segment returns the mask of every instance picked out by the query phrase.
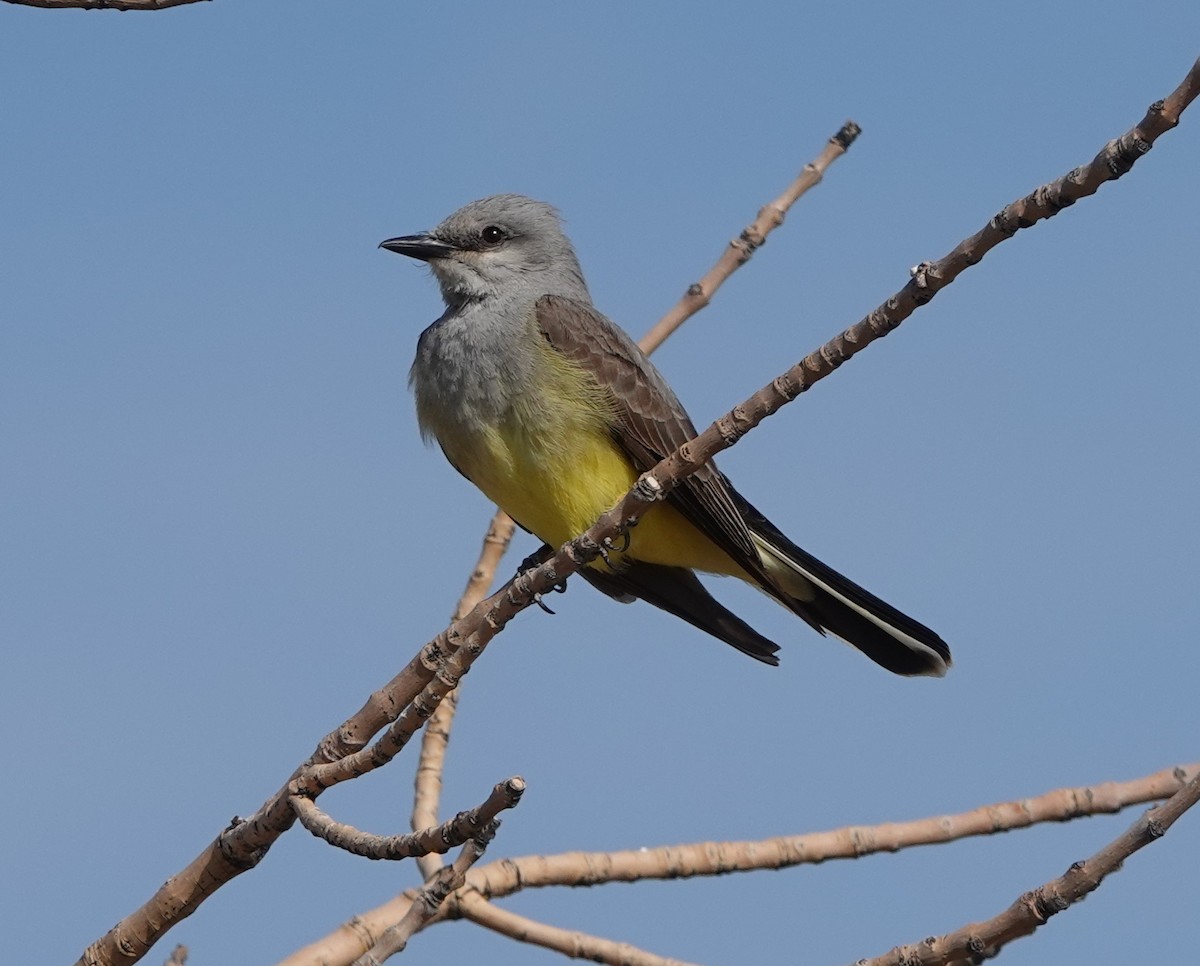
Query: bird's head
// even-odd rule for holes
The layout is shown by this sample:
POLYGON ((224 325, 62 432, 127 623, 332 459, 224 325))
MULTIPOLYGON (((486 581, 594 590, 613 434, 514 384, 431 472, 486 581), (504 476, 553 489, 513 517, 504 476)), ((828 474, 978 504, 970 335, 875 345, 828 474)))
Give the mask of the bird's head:
POLYGON ((563 232, 557 212, 549 205, 521 195, 501 194, 474 201, 453 213, 431 231, 388 239, 379 247, 427 262, 435 275, 448 306, 495 297, 538 297, 548 293, 587 300, 587 290, 572 245, 563 232))

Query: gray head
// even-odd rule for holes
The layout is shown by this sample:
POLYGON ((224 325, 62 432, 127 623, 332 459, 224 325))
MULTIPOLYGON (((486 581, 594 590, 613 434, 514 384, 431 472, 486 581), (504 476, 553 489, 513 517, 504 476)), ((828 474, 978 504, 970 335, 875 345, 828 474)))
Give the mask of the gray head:
POLYGON ((518 194, 501 194, 474 201, 450 215, 432 231, 385 240, 379 247, 428 262, 450 307, 493 297, 555 294, 588 301, 588 294, 574 250, 563 232, 557 212, 549 205, 518 194))

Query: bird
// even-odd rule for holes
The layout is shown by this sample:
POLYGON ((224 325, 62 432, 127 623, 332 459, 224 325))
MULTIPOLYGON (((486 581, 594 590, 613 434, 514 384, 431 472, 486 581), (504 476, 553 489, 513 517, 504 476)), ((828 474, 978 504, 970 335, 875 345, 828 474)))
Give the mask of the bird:
MULTIPOLYGON (((525 529, 555 549, 586 530, 648 470, 697 433, 671 386, 635 342, 594 306, 577 257, 553 206, 518 194, 498 194, 469 203, 428 231, 386 239, 379 247, 427 263, 440 289, 446 311, 421 333, 409 376, 422 437, 437 442, 452 466, 525 529)), ((944 676, 952 659, 942 637, 802 550, 756 509, 710 461, 645 512, 623 545, 579 570, 590 585, 622 603, 640 599, 689 623, 765 664, 778 665, 778 646, 716 600, 696 573, 735 576, 759 589, 822 634, 832 634, 896 675, 944 676)))

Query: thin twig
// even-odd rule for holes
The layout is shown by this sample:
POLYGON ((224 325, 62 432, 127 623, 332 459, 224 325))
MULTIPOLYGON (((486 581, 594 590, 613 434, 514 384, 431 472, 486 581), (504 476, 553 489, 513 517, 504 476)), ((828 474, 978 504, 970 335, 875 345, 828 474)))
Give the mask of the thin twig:
POLYGON ((433 878, 419 893, 402 919, 384 932, 369 950, 353 962, 352 966, 380 966, 389 958, 405 948, 409 939, 431 919, 438 914, 447 895, 460 888, 469 869, 484 852, 495 834, 499 822, 492 821, 462 849, 451 866, 440 869, 433 878))
MULTIPOLYGON (((426 645, 399 677, 434 675, 419 695, 404 704, 389 703, 384 715, 400 714, 378 743, 345 759, 368 771, 395 755, 510 619, 574 571, 597 557, 604 540, 616 538, 642 513, 697 469, 874 341, 886 335, 998 243, 1094 192, 1105 182, 1121 177, 1158 137, 1175 126, 1181 113, 1200 92, 1200 61, 1196 61, 1182 84, 1166 100, 1155 103, 1136 127, 1108 145, 1090 162, 1005 208, 987 226, 937 262, 920 264, 907 285, 873 312, 805 358, 643 475, 625 497, 585 532, 540 565, 520 575, 426 645)), ((295 818, 286 798, 295 791, 288 784, 247 821, 232 824, 185 869, 172 877, 142 906, 86 949, 76 966, 131 966, 172 926, 193 912, 208 895, 237 875, 253 867, 295 818)), ((300 774, 309 795, 347 776, 342 763, 307 765, 300 774)), ((339 735, 333 744, 344 746, 339 735)))
MULTIPOLYGON (((414 783, 414 800, 411 823, 414 830, 435 825, 438 820, 445 759, 460 692, 456 689, 440 703, 424 729, 414 783)), ((513 520, 499 509, 494 516, 483 539, 479 557, 454 612, 454 620, 461 619, 484 598, 494 578, 497 567, 511 541, 515 527, 513 520)), ((418 865, 424 879, 430 878, 442 865, 439 856, 432 854, 418 859, 418 865)))
MULTIPOLYGON (((543 857, 503 859, 472 870, 460 895, 477 894, 481 900, 511 895, 527 887, 594 885, 611 882, 772 869, 836 858, 856 858, 866 854, 948 842, 1051 822, 1065 822, 1088 816, 1114 813, 1131 806, 1166 799, 1200 773, 1199 761, 1122 782, 1104 782, 1089 786, 1059 789, 1031 798, 981 807, 954 815, 932 817, 911 822, 864 826, 742 843, 706 842, 656 849, 602 853, 572 853, 543 857)), ((278 966, 314 966, 349 962, 373 941, 373 937, 403 917, 418 892, 410 890, 355 918, 319 940, 293 953, 278 966)), ((458 896, 451 896, 437 920, 457 915, 458 896)))
POLYGON ((1200 775, 1200 762, 1168 769, 1127 782, 1107 782, 1091 786, 1056 789, 1040 796, 984 806, 963 813, 869 826, 851 826, 828 831, 742 842, 705 842, 612 852, 570 852, 553 855, 507 858, 473 870, 466 884, 486 898, 500 898, 525 889, 552 886, 590 886, 605 883, 708 876, 743 871, 772 870, 839 859, 853 859, 878 852, 894 852, 920 845, 942 844, 970 837, 984 836, 1050 822, 1064 822, 1086 816, 1115 813, 1131 805, 1160 800, 1174 794, 1200 775))
POLYGON ((188 947, 181 944, 176 946, 164 964, 164 966, 185 966, 188 956, 188 947))
POLYGON ((736 238, 732 239, 718 260, 701 280, 690 285, 677 304, 662 317, 639 343, 648 354, 659 346, 686 320, 709 304, 717 289, 763 245, 771 231, 783 224, 787 212, 802 195, 821 181, 828 166, 844 154, 861 132, 861 128, 853 121, 847 121, 827 143, 820 155, 813 161, 805 165, 797 177, 780 196, 759 210, 757 217, 736 238))
POLYGON ((12 4, 51 9, 84 9, 88 10, 103 9, 122 11, 131 11, 156 10, 198 2, 200 0, 4 0, 12 4))
POLYGON ((383 836, 371 834, 334 820, 311 800, 302 796, 293 797, 292 804, 303 826, 313 834, 340 849, 374 860, 397 860, 431 854, 443 854, 476 836, 495 819, 499 813, 518 804, 526 786, 521 777, 514 777, 495 785, 486 801, 473 809, 459 812, 455 817, 441 824, 403 835, 383 836))
POLYGON ((519 915, 489 902, 477 893, 468 889, 458 893, 452 898, 456 905, 455 912, 447 912, 447 918, 453 918, 457 915, 514 940, 540 946, 572 958, 617 966, 689 966, 687 962, 659 956, 626 943, 614 941, 578 931, 563 929, 519 915))
POLYGON ((145 904, 117 924, 85 950, 75 966, 130 966, 139 961, 168 929, 187 916, 223 884, 254 867, 272 845, 292 825, 296 816, 290 805, 290 781, 312 762, 329 761, 360 747, 407 706, 433 676, 446 654, 445 638, 440 637, 424 645, 415 657, 385 686, 372 694, 357 713, 323 738, 311 756, 259 810, 247 820, 237 818, 187 866, 167 880, 145 904))
POLYGON ((977 963, 998 954, 1001 948, 1019 938, 1030 935, 1051 917, 1065 910, 1095 890, 1107 876, 1121 868, 1123 862, 1135 852, 1162 837, 1178 818, 1200 799, 1200 776, 1196 776, 1164 803, 1146 812, 1124 833, 1088 859, 1073 864, 1065 874, 1021 896, 1004 912, 984 922, 970 924, 943 936, 930 938, 918 943, 895 948, 883 956, 858 961, 857 966, 947 966, 960 963, 977 963))

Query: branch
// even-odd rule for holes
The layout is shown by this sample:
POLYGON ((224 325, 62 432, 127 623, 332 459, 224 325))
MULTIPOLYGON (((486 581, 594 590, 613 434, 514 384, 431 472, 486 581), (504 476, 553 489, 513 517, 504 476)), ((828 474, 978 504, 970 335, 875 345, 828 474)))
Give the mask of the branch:
MULTIPOLYGON (((909 284, 859 322, 825 344, 645 473, 619 503, 600 517, 596 524, 540 565, 522 573, 428 643, 392 683, 376 694, 346 726, 353 726, 354 734, 330 733, 318 749, 319 756, 362 739, 361 727, 371 720, 395 721, 375 746, 347 757, 368 771, 391 758, 452 689, 494 636, 518 613, 573 572, 598 556, 604 540, 616 537, 685 478, 874 341, 889 333, 998 243, 1094 192, 1105 182, 1122 176, 1159 136, 1177 125, 1181 111, 1200 93, 1200 64, 1197 60, 1181 86, 1164 101, 1156 102, 1136 127, 1108 145, 1089 163, 1005 208, 981 230, 937 262, 918 265, 909 284), (405 700, 411 686, 427 680, 421 693, 405 700)), ((127 966, 138 961, 156 940, 228 880, 253 867, 295 818, 287 799, 295 791, 290 782, 247 821, 235 821, 184 870, 171 877, 147 903, 86 949, 76 966, 127 966)), ((327 783, 347 778, 342 761, 305 766, 305 794, 315 794, 327 783)))
POLYGON ((440 869, 429 883, 418 894, 400 922, 386 930, 369 950, 353 962, 352 966, 380 966, 384 961, 405 948, 408 940, 439 912, 447 895, 460 888, 469 869, 483 853, 495 834, 499 822, 491 821, 463 849, 450 867, 440 869))
POLYGON ((813 161, 805 165, 800 174, 778 198, 761 208, 755 220, 730 242, 716 263, 701 280, 690 285, 681 299, 646 335, 639 344, 647 354, 659 346, 686 320, 709 304, 714 294, 733 272, 745 264, 764 243, 770 232, 783 224, 787 212, 802 195, 821 181, 828 166, 843 154, 861 133, 861 128, 853 121, 847 121, 837 133, 830 138, 821 154, 813 161))
MULTIPOLYGON (((413 830, 437 824, 446 754, 457 706, 459 693, 457 689, 441 702, 425 726, 414 782, 414 800, 411 822, 413 830)), ((494 516, 484 537, 479 557, 454 612, 454 621, 462 618, 483 599, 494 578, 499 563, 510 543, 515 529, 514 521, 499 509, 494 516)), ((424 879, 428 879, 441 868, 441 861, 434 855, 418 858, 418 865, 424 879)))
POLYGON ((168 879, 144 905, 119 922, 85 950, 75 966, 130 966, 140 960, 157 940, 177 922, 187 917, 211 894, 234 877, 254 867, 278 837, 289 828, 296 817, 290 805, 292 779, 311 763, 334 760, 363 745, 410 703, 432 677, 447 653, 439 638, 426 644, 401 672, 369 698, 361 709, 322 739, 313 753, 266 803, 248 820, 237 818, 185 868, 168 879))
MULTIPOLYGON (((560 950, 564 937, 580 935, 497 910, 486 923, 477 906, 464 906, 472 894, 482 900, 510 895, 526 887, 599 885, 607 882, 709 875, 818 863, 833 858, 857 858, 873 852, 892 852, 919 845, 938 844, 1051 822, 1065 822, 1092 815, 1116 813, 1125 807, 1168 798, 1200 774, 1199 762, 1130 780, 1055 790, 1034 798, 986 806, 956 815, 932 817, 906 823, 889 823, 742 843, 699 843, 646 850, 605 853, 568 853, 556 856, 503 859, 471 871, 461 892, 450 897, 436 921, 462 916, 516 938, 517 927, 552 938, 542 945, 560 950)), ((417 892, 408 890, 285 958, 278 966, 330 966, 351 961, 377 935, 405 915, 417 892)))
POLYGON ((946 935, 895 948, 884 956, 858 961, 855 966, 940 966, 944 964, 975 963, 998 954, 1001 948, 1019 938, 1030 935, 1052 916, 1065 910, 1091 893, 1133 853, 1162 837, 1178 818, 1200 799, 1200 776, 1196 776, 1164 803, 1146 812, 1124 833, 1090 858, 1073 864, 1065 874, 1020 897, 1004 912, 984 922, 971 924, 946 935))
POLYGON ((852 859, 871 854, 994 834, 1048 822, 1066 822, 1084 816, 1115 813, 1128 806, 1167 798, 1200 777, 1200 761, 1128 781, 1054 790, 1037 797, 984 806, 963 813, 871 826, 851 826, 829 831, 740 842, 706 842, 613 852, 576 852, 505 859, 472 871, 466 884, 488 899, 510 895, 523 889, 550 886, 591 886, 603 883, 682 878, 791 867, 837 859, 852 859))
POLYGON ((198 2, 198 0, 4 0, 12 4, 51 9, 108 9, 122 11, 147 10, 156 10, 198 2))
POLYGON ((164 966, 186 966, 186 962, 188 957, 188 950, 187 946, 181 944, 176 946, 164 964, 164 966))
POLYGON ((292 799, 292 804, 302 824, 314 835, 343 850, 374 860, 396 860, 435 853, 442 854, 478 836, 493 823, 499 813, 518 804, 526 786, 522 778, 514 777, 495 785, 487 800, 475 809, 459 812, 455 817, 440 825, 428 827, 406 835, 384 836, 370 834, 343 823, 336 822, 309 798, 297 796, 292 799))
POLYGON ((472 890, 466 889, 453 898, 456 902, 455 912, 447 912, 447 918, 454 918, 455 914, 517 941, 538 945, 572 958, 619 966, 690 966, 686 962, 659 956, 626 943, 617 942, 577 931, 563 929, 536 921, 496 906, 472 890))

